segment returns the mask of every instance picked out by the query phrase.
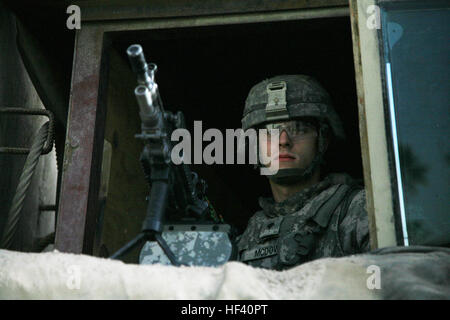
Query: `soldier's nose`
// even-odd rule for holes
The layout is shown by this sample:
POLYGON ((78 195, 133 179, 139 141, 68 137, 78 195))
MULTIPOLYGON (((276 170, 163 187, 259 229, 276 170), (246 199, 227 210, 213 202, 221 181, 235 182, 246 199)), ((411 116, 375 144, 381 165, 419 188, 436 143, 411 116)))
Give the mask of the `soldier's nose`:
POLYGON ((280 147, 282 146, 286 147, 291 145, 291 141, 286 131, 284 130, 283 130, 280 135, 279 138, 279 143, 280 147))

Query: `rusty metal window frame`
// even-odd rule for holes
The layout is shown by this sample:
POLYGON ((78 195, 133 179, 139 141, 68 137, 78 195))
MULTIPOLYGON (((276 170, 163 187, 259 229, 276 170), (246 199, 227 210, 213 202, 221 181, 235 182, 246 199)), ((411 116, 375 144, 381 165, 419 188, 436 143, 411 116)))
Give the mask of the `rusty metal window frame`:
POLYGON ((348 5, 319 8, 303 8, 265 12, 233 13, 184 17, 160 17, 140 19, 108 20, 98 21, 94 20, 82 22, 81 27, 76 33, 67 131, 64 156, 64 162, 58 211, 58 222, 56 232, 55 246, 58 251, 90 254, 94 253, 94 241, 99 200, 98 195, 100 190, 101 170, 104 133, 101 129, 105 121, 106 104, 105 99, 106 93, 107 63, 114 36, 129 32, 200 26, 214 26, 266 22, 276 22, 349 16, 350 12, 348 5))

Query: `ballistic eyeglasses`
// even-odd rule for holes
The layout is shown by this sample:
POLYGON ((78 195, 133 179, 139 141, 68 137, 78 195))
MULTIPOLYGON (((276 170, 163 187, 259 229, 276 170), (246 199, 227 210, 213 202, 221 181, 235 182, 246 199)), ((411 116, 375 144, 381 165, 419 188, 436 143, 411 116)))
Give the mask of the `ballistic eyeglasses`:
POLYGON ((278 129, 278 135, 282 135, 281 134, 283 130, 288 134, 289 138, 295 140, 304 138, 317 133, 316 126, 312 123, 308 121, 300 120, 291 120, 291 121, 272 123, 264 124, 263 129, 268 129, 268 136, 275 134, 275 129, 278 129))

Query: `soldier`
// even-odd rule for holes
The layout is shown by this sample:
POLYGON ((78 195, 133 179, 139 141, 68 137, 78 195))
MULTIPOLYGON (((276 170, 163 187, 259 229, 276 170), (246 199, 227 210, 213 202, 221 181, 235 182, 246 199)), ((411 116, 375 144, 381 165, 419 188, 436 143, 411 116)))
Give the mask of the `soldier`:
MULTIPOLYGON (((328 145, 344 139, 344 132, 339 118, 333 108, 328 94, 317 81, 306 75, 283 75, 262 81, 251 89, 246 101, 242 122, 243 130, 267 128, 269 137, 272 129, 278 129, 279 139, 278 157, 279 161, 279 169, 276 174, 268 176, 273 198, 260 198, 259 203, 262 209, 252 216, 244 233, 237 238, 238 260, 256 267, 280 270, 287 269, 305 262, 324 257, 336 257, 369 251, 368 219, 365 204, 365 190, 346 174, 333 174, 323 177, 321 168, 328 145)), ((259 148, 263 151, 270 148, 270 139, 259 141, 259 148)))

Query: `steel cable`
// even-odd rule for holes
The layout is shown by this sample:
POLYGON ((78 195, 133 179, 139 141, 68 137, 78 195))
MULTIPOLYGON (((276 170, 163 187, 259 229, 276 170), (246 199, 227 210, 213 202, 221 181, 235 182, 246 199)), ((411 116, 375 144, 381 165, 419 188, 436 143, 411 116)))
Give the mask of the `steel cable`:
MULTIPOLYGON (((16 190, 8 215, 1 242, 0 247, 8 250, 12 245, 14 236, 17 229, 18 223, 20 221, 21 213, 26 195, 34 173, 37 164, 47 139, 49 128, 49 122, 46 122, 39 130, 27 157, 16 190)), ((52 147, 53 145, 53 141, 51 141, 52 147)))

